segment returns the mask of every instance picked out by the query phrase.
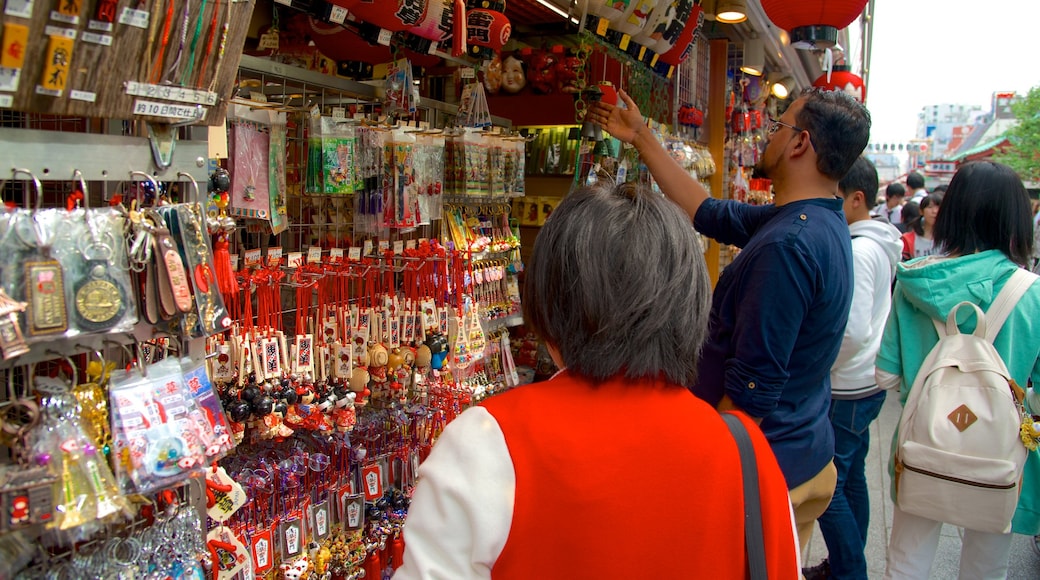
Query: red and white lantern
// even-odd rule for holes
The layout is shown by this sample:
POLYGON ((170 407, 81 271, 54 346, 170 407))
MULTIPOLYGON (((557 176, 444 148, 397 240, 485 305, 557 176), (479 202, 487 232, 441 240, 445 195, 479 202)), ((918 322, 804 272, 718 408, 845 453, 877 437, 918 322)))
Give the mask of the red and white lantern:
POLYGON ((773 24, 789 32, 792 46, 803 49, 830 48, 836 44, 838 31, 847 27, 863 12, 868 0, 761 0, 762 8, 773 24))
POLYGON ((843 91, 849 94, 861 103, 865 103, 866 91, 863 80, 860 76, 850 72, 849 67, 845 65, 835 65, 830 74, 824 73, 813 82, 813 86, 829 90, 838 90, 843 91))
POLYGON ((466 33, 468 50, 471 56, 482 58, 488 58, 500 52, 502 48, 509 40, 511 33, 511 23, 503 13, 494 10, 482 9, 469 9, 466 15, 466 33))

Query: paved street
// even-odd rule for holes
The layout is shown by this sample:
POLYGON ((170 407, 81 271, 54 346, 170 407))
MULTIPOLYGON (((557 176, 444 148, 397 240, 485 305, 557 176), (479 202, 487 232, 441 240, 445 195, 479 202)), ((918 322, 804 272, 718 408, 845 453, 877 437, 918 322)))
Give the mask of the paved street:
MULTIPOLYGON (((867 549, 868 574, 870 578, 881 578, 884 572, 887 549, 887 540, 892 518, 892 503, 889 492, 890 480, 887 467, 889 461, 892 437, 900 416, 899 398, 890 392, 878 420, 871 427, 871 448, 867 460, 867 475, 870 488, 871 518, 867 549)), ((1013 541, 1008 578, 1014 580, 1035 580, 1040 577, 1040 555, 1033 549, 1031 537, 1016 535, 1013 541)), ((957 578, 959 564, 960 542, 957 528, 948 525, 944 528, 931 578, 944 580, 957 578)), ((814 565, 827 556, 826 546, 818 528, 803 559, 804 563, 814 565)))

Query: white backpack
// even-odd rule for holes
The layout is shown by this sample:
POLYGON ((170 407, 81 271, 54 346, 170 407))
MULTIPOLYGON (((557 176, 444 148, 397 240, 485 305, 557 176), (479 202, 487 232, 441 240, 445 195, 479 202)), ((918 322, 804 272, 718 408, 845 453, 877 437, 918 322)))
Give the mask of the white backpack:
POLYGON ((911 514, 983 532, 1007 533, 1016 508, 1027 451, 1020 437, 1023 410, 1011 385, 1008 369, 992 343, 1011 311, 1037 277, 1024 270, 1017 270, 985 313, 975 304, 965 301, 955 306, 948 315, 945 327, 933 319, 940 340, 926 357, 916 377, 900 419, 896 455, 896 499, 900 509, 911 514), (956 322, 957 310, 967 306, 975 311, 978 321, 974 334, 961 334, 956 322))

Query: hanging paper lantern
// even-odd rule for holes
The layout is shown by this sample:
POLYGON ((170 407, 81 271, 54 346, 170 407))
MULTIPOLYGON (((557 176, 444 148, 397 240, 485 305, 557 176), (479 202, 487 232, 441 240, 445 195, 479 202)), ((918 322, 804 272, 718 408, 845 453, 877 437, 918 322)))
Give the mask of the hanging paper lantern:
POLYGON ((863 12, 868 0, 761 0, 762 7, 769 18, 775 25, 789 32, 792 46, 802 49, 829 48, 836 44, 838 31, 847 27, 863 12))
MULTIPOLYGON (((353 8, 347 8, 357 20, 375 25, 381 28, 395 32, 409 29, 424 21, 428 8, 429 0, 362 0, 353 2, 353 8)), ((338 0, 338 4, 344 0, 338 0)))
POLYGON ((649 23, 649 19, 654 9, 658 4, 662 4, 670 2, 672 0, 630 0, 626 9, 620 15, 610 19, 610 28, 619 32, 633 36, 640 34, 649 23))
POLYGON ((865 103, 866 90, 861 77, 851 72, 847 65, 835 65, 828 80, 828 73, 823 74, 813 82, 813 86, 822 88, 828 90, 840 90, 849 94, 861 103, 865 103))
POLYGON ((417 36, 440 43, 445 43, 453 37, 454 14, 454 0, 428 0, 428 5, 423 17, 410 28, 408 32, 417 36))
MULTIPOLYGON (((309 29, 305 31, 307 35, 314 43, 316 48, 325 56, 337 62, 351 61, 378 64, 389 62, 394 58, 390 47, 377 44, 371 44, 363 39, 356 33, 341 26, 329 24, 301 14, 308 21, 309 29)), ((427 67, 434 66, 440 62, 440 57, 418 53, 405 49, 404 54, 415 65, 427 67)))
POLYGON ((355 33, 339 25, 328 24, 313 18, 308 18, 310 27, 309 36, 321 53, 336 61, 356 61, 374 64, 392 61, 392 54, 389 47, 381 45, 371 45, 355 33))
POLYGON ((481 58, 490 58, 501 51, 502 47, 508 42, 511 32, 511 25, 507 17, 502 13, 494 10, 480 9, 469 9, 467 13, 467 42, 470 56, 481 58))
POLYGON ((703 21, 703 11, 700 5, 694 5, 684 27, 680 35, 673 46, 667 51, 660 55, 658 62, 666 65, 677 66, 687 58, 691 52, 690 48, 703 21))
POLYGON ((646 27, 643 32, 633 39, 661 55, 671 49, 680 37, 691 15, 691 11, 694 5, 693 0, 670 0, 667 2, 657 5, 650 19, 651 25, 646 27))

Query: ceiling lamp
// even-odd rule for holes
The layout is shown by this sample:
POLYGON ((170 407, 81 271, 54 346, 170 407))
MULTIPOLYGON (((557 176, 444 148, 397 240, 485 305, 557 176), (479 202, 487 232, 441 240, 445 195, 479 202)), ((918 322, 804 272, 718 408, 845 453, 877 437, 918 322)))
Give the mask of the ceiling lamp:
MULTIPOLYGON (((847 27, 863 12, 868 0, 761 0, 762 8, 773 24, 789 32, 792 46, 802 49, 820 49, 831 48, 836 44, 838 31, 847 27)), ((719 0, 720 5, 725 0, 719 0)))
POLYGON ((715 15, 717 21, 726 24, 736 24, 747 20, 747 11, 746 0, 716 0, 715 15))
POLYGON ((743 58, 740 70, 747 74, 755 76, 762 76, 765 64, 765 57, 764 44, 763 40, 756 37, 745 41, 743 49, 743 58))
POLYGON ((780 99, 787 99, 794 87, 795 83, 794 79, 788 76, 781 78, 772 84, 771 91, 774 96, 780 99))
POLYGON ((824 73, 813 82, 813 86, 829 90, 838 90, 846 92, 861 103, 865 103, 866 90, 862 78, 858 75, 852 73, 846 64, 834 65, 830 74, 824 73))

